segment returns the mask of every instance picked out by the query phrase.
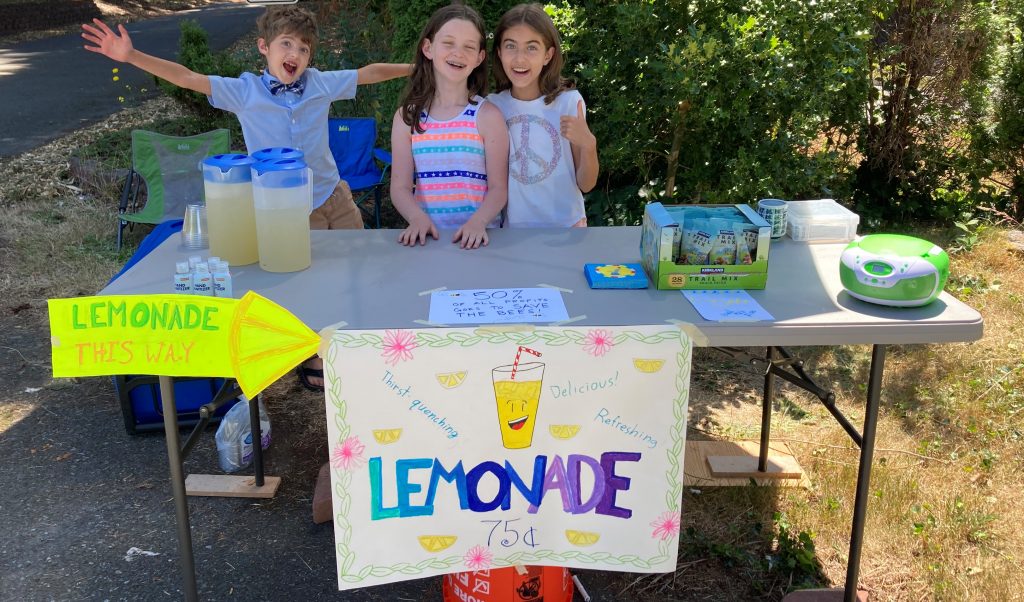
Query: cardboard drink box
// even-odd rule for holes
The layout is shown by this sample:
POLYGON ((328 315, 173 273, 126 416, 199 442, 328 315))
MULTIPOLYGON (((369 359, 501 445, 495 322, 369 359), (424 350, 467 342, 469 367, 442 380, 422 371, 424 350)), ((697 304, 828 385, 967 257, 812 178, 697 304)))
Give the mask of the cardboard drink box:
POLYGON ((767 279, 771 226, 747 204, 689 205, 664 205, 655 201, 645 207, 640 247, 642 264, 657 289, 684 290, 764 289, 767 279), (741 239, 736 255, 730 261, 726 252, 731 237, 741 239), (702 253, 686 252, 695 249, 712 249, 707 260, 702 253), (743 253, 744 247, 749 252, 749 264, 736 258, 747 258, 743 253), (734 217, 709 219, 715 215, 730 215, 734 217), (735 226, 734 231, 727 231, 730 220, 735 226), (705 246, 696 245, 693 241, 703 241, 705 246))

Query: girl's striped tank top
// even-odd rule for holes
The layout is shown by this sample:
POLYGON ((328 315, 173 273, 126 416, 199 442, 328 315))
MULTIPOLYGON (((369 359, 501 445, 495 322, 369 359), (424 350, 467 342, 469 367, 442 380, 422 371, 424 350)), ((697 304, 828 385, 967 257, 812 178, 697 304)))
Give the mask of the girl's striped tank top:
POLYGON ((421 116, 420 123, 424 133, 412 132, 411 143, 415 172, 415 199, 439 229, 456 229, 465 224, 484 200, 487 188, 484 142, 477 128, 477 115, 483 99, 476 95, 460 114, 451 120, 441 121, 431 118, 425 111, 421 116))

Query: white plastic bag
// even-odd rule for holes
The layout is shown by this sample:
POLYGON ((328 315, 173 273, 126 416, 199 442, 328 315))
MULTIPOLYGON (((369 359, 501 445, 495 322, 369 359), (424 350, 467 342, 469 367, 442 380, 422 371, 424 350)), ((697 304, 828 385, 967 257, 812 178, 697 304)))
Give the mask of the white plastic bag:
MULTIPOLYGON (((226 472, 235 472, 248 466, 252 460, 252 435, 250 426, 249 407, 249 401, 245 396, 241 396, 239 401, 222 418, 215 437, 218 453, 220 466, 226 472)), ((258 402, 261 434, 261 447, 265 449, 270 446, 271 436, 271 423, 260 398, 258 402)))

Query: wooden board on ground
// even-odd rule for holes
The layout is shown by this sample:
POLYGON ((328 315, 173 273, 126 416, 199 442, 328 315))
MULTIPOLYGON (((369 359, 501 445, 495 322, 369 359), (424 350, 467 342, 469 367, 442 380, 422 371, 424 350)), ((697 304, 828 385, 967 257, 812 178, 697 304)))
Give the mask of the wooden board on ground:
MULTIPOLYGON (((715 477, 708 463, 708 457, 732 456, 752 458, 756 470, 759 447, 759 443, 755 441, 687 441, 685 456, 685 472, 684 485, 689 486, 748 486, 752 477, 715 477)), ((753 478, 758 485, 775 485, 791 487, 806 487, 810 484, 786 443, 774 442, 769 445, 769 460, 789 470, 794 466, 801 476, 795 478, 753 478)))
POLYGON ((270 498, 274 496, 281 481, 281 477, 269 476, 264 476, 264 485, 260 487, 255 486, 255 477, 251 475, 223 475, 191 474, 186 477, 185 483, 186 495, 193 496, 244 497, 251 498, 270 498))
POLYGON ((744 477, 763 478, 799 478, 803 473, 793 457, 769 453, 766 464, 766 470, 763 474, 758 470, 759 458, 754 456, 711 455, 706 458, 713 476, 717 478, 744 477))

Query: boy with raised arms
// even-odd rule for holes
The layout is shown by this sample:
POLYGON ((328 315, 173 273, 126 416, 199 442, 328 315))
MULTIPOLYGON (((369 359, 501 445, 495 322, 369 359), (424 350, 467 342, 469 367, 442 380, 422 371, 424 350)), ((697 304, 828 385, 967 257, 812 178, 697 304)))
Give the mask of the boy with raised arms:
MULTIPOLYGON (((331 102, 354 98, 357 85, 376 83, 408 75, 411 69, 409 64, 371 64, 356 70, 321 71, 308 67, 318 40, 318 30, 314 16, 306 9, 291 5, 268 8, 257 20, 259 52, 267 59, 262 74, 244 73, 238 78, 199 74, 180 64, 137 51, 123 24, 115 32, 98 18, 82 26, 85 49, 134 66, 176 85, 205 94, 213 106, 235 113, 239 120, 249 154, 266 147, 292 147, 303 151, 305 161, 312 171, 312 210, 309 218, 312 229, 362 229, 363 223, 348 186, 340 177, 328 144, 327 123, 331 102)), ((308 388, 323 391, 322 364, 318 358, 313 358, 300 368, 300 379, 308 388)))

